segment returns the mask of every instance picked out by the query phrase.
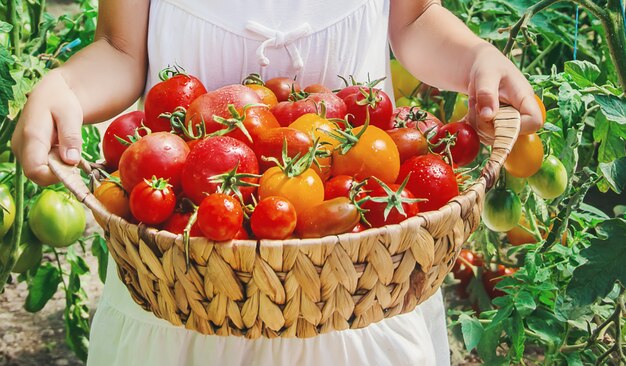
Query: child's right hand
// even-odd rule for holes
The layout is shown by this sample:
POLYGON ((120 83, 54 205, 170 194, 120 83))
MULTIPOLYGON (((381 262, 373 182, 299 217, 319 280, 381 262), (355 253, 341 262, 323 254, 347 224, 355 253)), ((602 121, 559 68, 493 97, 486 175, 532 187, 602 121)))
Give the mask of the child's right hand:
POLYGON ((58 178, 52 173, 48 166, 48 155, 52 147, 58 144, 61 157, 64 162, 71 165, 76 165, 80 162, 82 141, 81 130, 83 119, 83 112, 79 101, 77 97, 67 84, 60 71, 54 70, 47 74, 44 78, 29 95, 28 100, 22 112, 11 141, 11 147, 18 161, 22 164, 25 175, 39 185, 48 185, 58 182, 58 178))

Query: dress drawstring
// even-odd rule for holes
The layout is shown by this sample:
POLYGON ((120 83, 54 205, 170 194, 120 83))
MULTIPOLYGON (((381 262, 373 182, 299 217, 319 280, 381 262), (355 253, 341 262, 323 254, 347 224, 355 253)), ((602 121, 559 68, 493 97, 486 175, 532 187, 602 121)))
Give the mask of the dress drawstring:
POLYGON ((309 23, 304 23, 292 30, 287 32, 283 32, 269 28, 259 23, 252 21, 247 21, 246 29, 259 35, 267 39, 256 49, 256 55, 260 65, 263 66, 267 66, 271 63, 269 59, 265 54, 265 49, 268 47, 285 47, 291 59, 293 67, 297 70, 300 70, 304 66, 302 57, 298 49, 294 43, 297 40, 308 35, 313 31, 309 23))

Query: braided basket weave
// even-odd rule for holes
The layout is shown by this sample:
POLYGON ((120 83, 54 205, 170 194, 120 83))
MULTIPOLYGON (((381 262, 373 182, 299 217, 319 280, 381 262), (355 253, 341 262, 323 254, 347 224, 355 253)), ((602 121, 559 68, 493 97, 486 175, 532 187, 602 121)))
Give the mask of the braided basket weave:
MULTIPOLYGON (((51 153, 49 163, 51 169, 77 198, 93 211, 94 216, 104 230, 110 252, 118 267, 118 273, 134 300, 144 309, 169 322, 205 334, 245 336, 252 339, 260 337, 292 337, 305 338, 332 331, 363 327, 386 318, 411 311, 437 291, 456 259, 463 244, 478 225, 485 193, 493 184, 519 132, 520 116, 516 110, 504 106, 494 120, 495 140, 490 158, 476 183, 439 210, 422 213, 397 225, 317 239, 239 241, 217 244, 202 238, 191 238, 189 248, 191 264, 187 270, 182 236, 130 223, 108 212, 92 194, 82 180, 77 169, 63 164, 56 153, 51 153)), ((87 164, 81 164, 83 169, 89 171, 87 164)))

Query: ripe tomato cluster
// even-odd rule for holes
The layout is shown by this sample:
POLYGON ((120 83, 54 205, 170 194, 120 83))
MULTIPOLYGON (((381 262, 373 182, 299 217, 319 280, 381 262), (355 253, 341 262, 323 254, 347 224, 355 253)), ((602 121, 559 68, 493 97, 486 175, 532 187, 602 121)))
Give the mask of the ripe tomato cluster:
POLYGON ((214 241, 253 238, 261 239, 312 238, 351 232, 398 223, 421 212, 438 209, 460 193, 453 166, 463 166, 475 160, 480 148, 478 135, 469 124, 458 122, 444 125, 432 115, 415 107, 402 107, 394 110, 388 95, 373 82, 351 85, 334 92, 317 83, 303 89, 291 78, 276 78, 264 81, 257 75, 251 75, 239 84, 208 91, 198 79, 177 69, 168 69, 161 72, 162 81, 146 93, 145 112, 139 111, 124 115, 112 122, 103 139, 103 150, 108 170, 115 171, 94 193, 110 212, 132 221, 139 222, 179 234, 187 229, 191 236, 204 236, 214 241))

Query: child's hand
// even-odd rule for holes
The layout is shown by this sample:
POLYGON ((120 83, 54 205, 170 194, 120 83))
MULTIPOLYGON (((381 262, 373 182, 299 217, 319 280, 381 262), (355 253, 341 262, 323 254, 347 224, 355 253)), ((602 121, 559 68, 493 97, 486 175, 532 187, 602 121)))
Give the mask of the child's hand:
POLYGON ((52 173, 48 166, 48 155, 52 146, 58 144, 62 160, 68 164, 75 165, 80 162, 82 141, 81 130, 83 119, 83 112, 78 99, 74 93, 67 85, 62 75, 58 72, 52 71, 44 78, 30 94, 14 132, 11 143, 12 149, 16 156, 17 160, 21 162, 26 176, 39 185, 48 185, 58 182, 58 178, 52 173))
POLYGON ((509 104, 521 112, 521 134, 529 134, 542 127, 542 115, 534 96, 534 91, 526 79, 513 63, 491 45, 485 44, 478 50, 471 69, 468 89, 469 97, 469 111, 468 118, 485 143, 491 143, 494 135, 493 120, 498 109, 499 103, 509 104))

